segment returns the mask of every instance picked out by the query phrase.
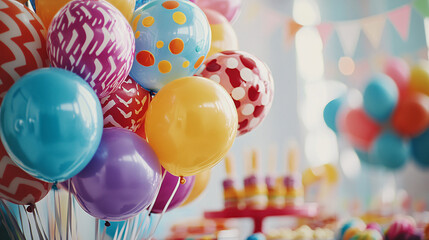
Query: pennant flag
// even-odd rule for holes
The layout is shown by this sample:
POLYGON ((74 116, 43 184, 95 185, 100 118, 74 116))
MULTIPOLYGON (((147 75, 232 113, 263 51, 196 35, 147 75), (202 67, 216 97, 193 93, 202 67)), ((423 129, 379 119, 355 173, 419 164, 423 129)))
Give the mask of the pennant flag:
POLYGON ((289 36, 294 37, 299 30, 300 29, 302 28, 302 25, 301 25, 296 22, 291 18, 292 19, 289 19, 288 25, 289 33, 288 31, 289 36))
POLYGON ((405 42, 408 38, 409 32, 409 28, 411 12, 411 6, 407 5, 404 6, 388 13, 388 17, 391 22, 396 30, 405 42))
POLYGON ((303 26, 297 23, 291 18, 287 18, 286 20, 284 32, 284 40, 286 48, 287 49, 289 49, 293 44, 294 38, 296 34, 302 27, 303 26))
POLYGON ((386 21, 386 16, 382 14, 383 15, 379 15, 362 19, 361 26, 362 24, 362 29, 364 33, 367 37, 373 47, 376 49, 379 47, 382 36, 383 31, 386 21))
POLYGON ((341 44, 343 48, 343 51, 346 56, 353 57, 354 53, 357 46, 360 34, 361 26, 359 21, 346 21, 348 22, 344 22, 338 23, 335 27, 341 44))
POLYGON ((319 25, 318 24, 317 29, 322 40, 323 45, 327 45, 326 44, 330 37, 333 31, 333 25, 330 23, 323 23, 319 25))

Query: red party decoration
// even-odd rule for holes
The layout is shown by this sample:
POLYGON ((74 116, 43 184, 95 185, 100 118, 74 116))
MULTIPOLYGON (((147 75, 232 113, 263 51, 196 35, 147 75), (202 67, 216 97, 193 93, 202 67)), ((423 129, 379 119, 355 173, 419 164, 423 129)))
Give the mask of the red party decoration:
POLYGON ((41 21, 36 14, 20 3, 16 1, 6 0, 0 0, 0 51, 1 55, 0 60, 0 103, 4 96, 11 86, 21 77, 27 73, 36 69, 48 66, 48 56, 46 50, 45 28, 41 21))
POLYGON ((274 92, 274 86, 272 76, 270 71, 264 63, 254 56, 248 53, 240 51, 225 51, 214 54, 208 58, 201 68, 197 75, 207 78, 219 83, 225 88, 232 98, 237 109, 239 126, 237 136, 242 135, 252 130, 258 126, 269 112, 273 100, 274 92))
POLYGON ((143 122, 145 114, 151 100, 151 94, 143 88, 130 77, 127 77, 126 81, 117 90, 101 100, 104 119, 104 127, 118 127, 128 129, 134 132, 139 128, 143 122))
POLYGON ((368 116, 362 108, 353 108, 355 109, 346 110, 340 118, 340 128, 345 135, 349 140, 353 146, 362 150, 367 151, 369 150, 375 138, 378 136, 382 129, 377 123, 368 116))
POLYGON ((423 132, 427 127, 429 123, 429 97, 421 93, 412 93, 407 96, 399 102, 394 113, 392 117, 392 124, 394 128, 397 132, 403 136, 412 137, 417 135, 423 132))
POLYGON ((14 163, 7 154, 3 146, 0 143, 0 198, 7 200, 13 203, 22 205, 33 204, 39 201, 45 197, 48 193, 52 187, 52 183, 48 183, 37 179, 31 176, 25 172, 14 163))

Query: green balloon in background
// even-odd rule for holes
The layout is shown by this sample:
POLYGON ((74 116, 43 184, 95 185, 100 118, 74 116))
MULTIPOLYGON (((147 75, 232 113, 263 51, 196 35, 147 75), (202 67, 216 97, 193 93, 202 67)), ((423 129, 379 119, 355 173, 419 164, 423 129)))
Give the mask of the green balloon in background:
POLYGON ((425 17, 429 17, 429 0, 416 0, 414 3, 415 8, 419 11, 419 13, 423 15, 425 17))

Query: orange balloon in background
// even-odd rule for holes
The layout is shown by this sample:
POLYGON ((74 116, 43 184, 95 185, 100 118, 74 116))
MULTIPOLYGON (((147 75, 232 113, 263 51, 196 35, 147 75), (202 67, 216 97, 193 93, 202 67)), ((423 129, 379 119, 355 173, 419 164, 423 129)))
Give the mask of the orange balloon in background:
POLYGON ((234 142, 238 126, 238 120, 236 108, 230 96, 222 86, 209 79, 191 76, 178 79, 167 84, 155 95, 146 114, 145 130, 148 141, 158 157, 161 164, 167 171, 176 176, 191 176, 211 168, 222 160, 234 142))
POLYGON ((209 182, 211 173, 210 174, 210 170, 207 170, 195 175, 194 185, 191 191, 191 192, 187 198, 181 205, 182 206, 184 206, 192 202, 193 201, 202 194, 202 193, 206 188, 209 182))
POLYGON ((392 117, 392 124, 394 128, 397 132, 403 136, 411 137, 418 135, 424 131, 427 127, 429 123, 429 96, 427 96, 422 93, 411 93, 399 102, 394 113, 392 117))
POLYGON ((414 91, 423 93, 429 96, 429 62, 425 61, 421 61, 419 65, 412 67, 410 74, 410 89, 414 91))
MULTIPOLYGON (((35 0, 36 10, 37 15, 40 17, 46 28, 49 28, 49 26, 56 13, 71 0, 35 0)), ((135 5, 136 0, 106 0, 118 9, 124 15, 126 19, 130 22, 134 11, 135 5)))
POLYGON ((227 50, 238 50, 238 41, 237 36, 232 26, 226 18, 221 14, 216 11, 208 9, 203 9, 204 12, 209 22, 212 34, 211 45, 209 52, 206 57, 209 57, 214 54, 220 52, 227 50))

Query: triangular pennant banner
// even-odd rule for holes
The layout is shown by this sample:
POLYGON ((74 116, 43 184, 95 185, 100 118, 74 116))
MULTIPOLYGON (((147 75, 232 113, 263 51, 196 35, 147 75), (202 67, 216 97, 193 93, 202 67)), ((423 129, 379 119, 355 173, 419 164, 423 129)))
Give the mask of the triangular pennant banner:
POLYGON ((294 37, 299 30, 299 29, 303 28, 301 27, 303 26, 297 23, 291 18, 292 19, 289 19, 288 25, 289 33, 288 31, 289 35, 289 36, 294 37))
POLYGON ((346 56, 353 57, 355 50, 357 46, 360 34, 361 26, 359 22, 357 21, 349 21, 345 22, 339 23, 335 27, 341 44, 343 48, 344 53, 346 56))
POLYGON ((327 45, 326 44, 330 37, 333 31, 333 25, 330 23, 323 23, 319 25, 318 24, 317 29, 318 31, 323 43, 323 45, 327 45))
POLYGON ((388 17, 399 34, 405 42, 408 38, 409 32, 409 28, 411 12, 411 6, 407 5, 404 6, 388 13, 388 17))
POLYGON ((377 49, 379 47, 383 32, 384 27, 386 22, 386 16, 382 14, 383 15, 379 15, 363 19, 362 20, 361 25, 362 23, 362 29, 365 34, 373 47, 377 49))

